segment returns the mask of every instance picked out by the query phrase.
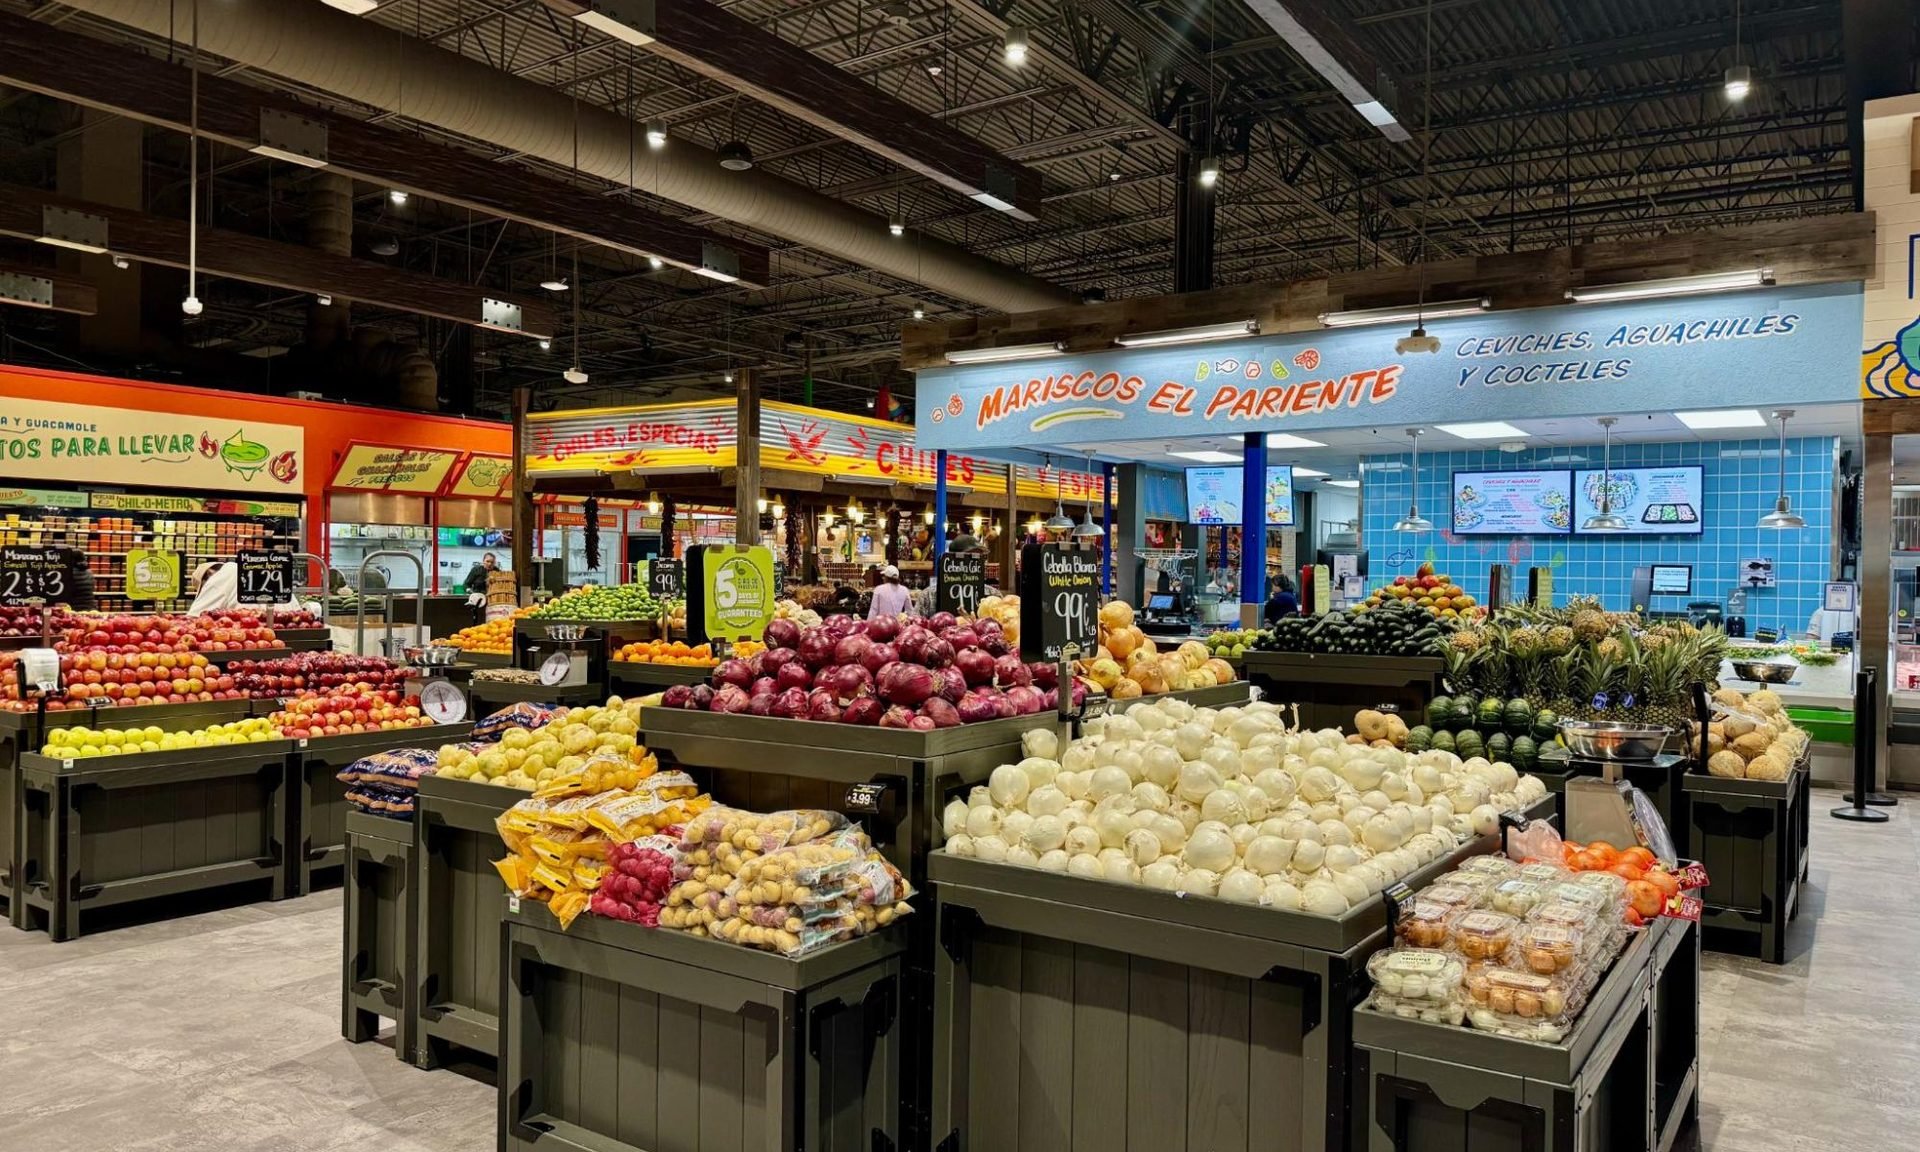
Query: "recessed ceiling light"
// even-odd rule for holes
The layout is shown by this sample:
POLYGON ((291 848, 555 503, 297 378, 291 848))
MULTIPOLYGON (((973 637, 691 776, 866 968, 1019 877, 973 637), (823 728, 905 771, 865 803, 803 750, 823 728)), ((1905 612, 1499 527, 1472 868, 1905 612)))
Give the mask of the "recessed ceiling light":
POLYGON ((551 276, 540 283, 540 287, 551 292, 568 292, 569 286, 565 278, 556 276, 551 276))
POLYGON ((1325 477, 1330 474, 1311 468, 1295 465, 1291 467, 1295 479, 1305 478, 1309 479, 1325 477))
POLYGON ((1712 411, 1675 412, 1675 417, 1692 430, 1703 430, 1766 426, 1766 420, 1758 410, 1720 410, 1712 411))
POLYGON ((1435 425, 1439 430, 1461 439, 1490 440, 1524 439, 1526 435, 1524 431, 1506 422, 1491 421, 1483 422, 1435 425))
POLYGON ((1325 482, 1330 486, 1345 488, 1358 488, 1361 482, 1356 479, 1338 479, 1325 482))
POLYGON ((1312 448, 1325 447, 1326 443, 1295 435, 1284 433, 1267 434, 1265 445, 1268 449, 1282 448, 1312 448))
POLYGON ((379 7, 380 0, 323 0, 327 5, 353 15, 365 15, 372 12, 379 7))
POLYGON ((1211 464, 1228 464, 1241 462, 1244 458, 1234 454, 1212 450, 1194 450, 1190 451, 1171 451, 1167 454, 1173 457, 1211 464))
POLYGON ((408 203, 410 197, 406 191, 399 189, 390 189, 388 193, 388 197, 391 204, 395 206, 403 206, 408 203))

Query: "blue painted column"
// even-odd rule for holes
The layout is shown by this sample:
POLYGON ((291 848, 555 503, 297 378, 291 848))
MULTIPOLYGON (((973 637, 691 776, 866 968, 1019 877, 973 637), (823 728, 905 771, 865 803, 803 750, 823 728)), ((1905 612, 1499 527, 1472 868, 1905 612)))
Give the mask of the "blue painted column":
POLYGON ((947 520, 948 488, 948 455, 945 449, 936 450, 935 518, 932 553, 936 563, 944 553, 946 546, 945 532, 947 520))
POLYGON ((1241 620, 1243 627, 1257 627, 1265 600, 1265 487, 1266 453, 1263 433, 1249 433, 1244 436, 1243 460, 1241 584, 1241 620))
POLYGON ((1113 487, 1115 476, 1115 469, 1112 463, 1104 461, 1101 465, 1102 491, 1102 526, 1104 534, 1102 564, 1102 598, 1111 597, 1113 593, 1113 562, 1115 542, 1114 529, 1113 487))

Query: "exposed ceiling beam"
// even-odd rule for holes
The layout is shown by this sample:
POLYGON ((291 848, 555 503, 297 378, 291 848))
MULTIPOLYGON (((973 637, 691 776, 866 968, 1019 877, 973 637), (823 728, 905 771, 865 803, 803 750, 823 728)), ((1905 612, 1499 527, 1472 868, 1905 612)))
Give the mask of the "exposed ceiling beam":
POLYGON ((1249 7, 1266 22, 1309 67, 1329 83, 1340 97, 1387 139, 1396 143, 1410 142, 1410 134, 1397 118, 1398 93, 1393 79, 1367 48, 1316 0, 1247 0, 1249 7))
POLYGON ((804 49, 705 0, 543 0, 549 8, 737 90, 816 127, 841 136, 882 157, 968 197, 1024 220, 1036 220, 1041 207, 1039 174, 804 49))
MULTIPOLYGON (((302 161, 372 183, 552 231, 639 256, 653 255, 693 272, 706 264, 737 264, 740 281, 757 286, 769 282, 767 249, 517 168, 494 163, 469 152, 281 98, 244 84, 203 73, 200 79, 199 132, 241 150, 260 150, 264 133, 286 132, 289 146, 302 134, 317 142, 321 154, 302 161)), ((0 11, 0 82, 183 132, 190 128, 190 69, 0 11)))
MULTIPOLYGON (((209 276, 230 278, 400 310, 531 337, 552 338, 556 328, 553 310, 541 301, 241 233, 202 227, 197 240, 198 270, 209 276), (520 328, 493 320, 489 300, 517 307, 520 328)), ((18 185, 0 184, 0 235, 37 241, 43 233, 45 208, 53 207, 104 218, 107 245, 114 253, 134 260, 182 268, 188 267, 189 229, 186 222, 18 185)))
POLYGON ((64 274, 56 269, 8 261, 0 263, 0 306, 17 306, 80 315, 95 315, 97 310, 98 289, 89 281, 64 274))

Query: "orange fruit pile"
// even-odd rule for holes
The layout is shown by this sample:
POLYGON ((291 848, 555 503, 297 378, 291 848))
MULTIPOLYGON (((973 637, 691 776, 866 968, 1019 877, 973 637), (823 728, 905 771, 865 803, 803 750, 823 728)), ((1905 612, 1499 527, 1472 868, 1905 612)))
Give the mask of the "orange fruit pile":
POLYGON ((718 661, 714 658, 709 645, 690 646, 681 641, 646 641, 627 644, 615 653, 614 659, 618 661, 701 667, 717 665, 718 661))

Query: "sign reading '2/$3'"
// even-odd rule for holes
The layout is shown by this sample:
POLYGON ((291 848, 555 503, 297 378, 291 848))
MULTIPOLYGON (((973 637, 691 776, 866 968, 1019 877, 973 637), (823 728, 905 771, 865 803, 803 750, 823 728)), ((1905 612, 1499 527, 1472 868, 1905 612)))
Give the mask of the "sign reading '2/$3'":
POLYGON ((294 426, 12 398, 0 413, 0 473, 11 479, 232 491, 300 492, 304 465, 304 429, 294 426))
POLYGON ((1856 284, 1785 287, 1698 297, 1501 312, 1427 323, 1443 350, 1437 355, 1400 355, 1394 348, 1404 329, 1352 328, 1145 350, 1118 350, 1007 363, 922 369, 918 374, 917 447, 980 450, 1136 439, 1431 423, 1472 419, 1600 415, 1676 408, 1754 407, 1851 401, 1856 397, 1861 298, 1856 284))

